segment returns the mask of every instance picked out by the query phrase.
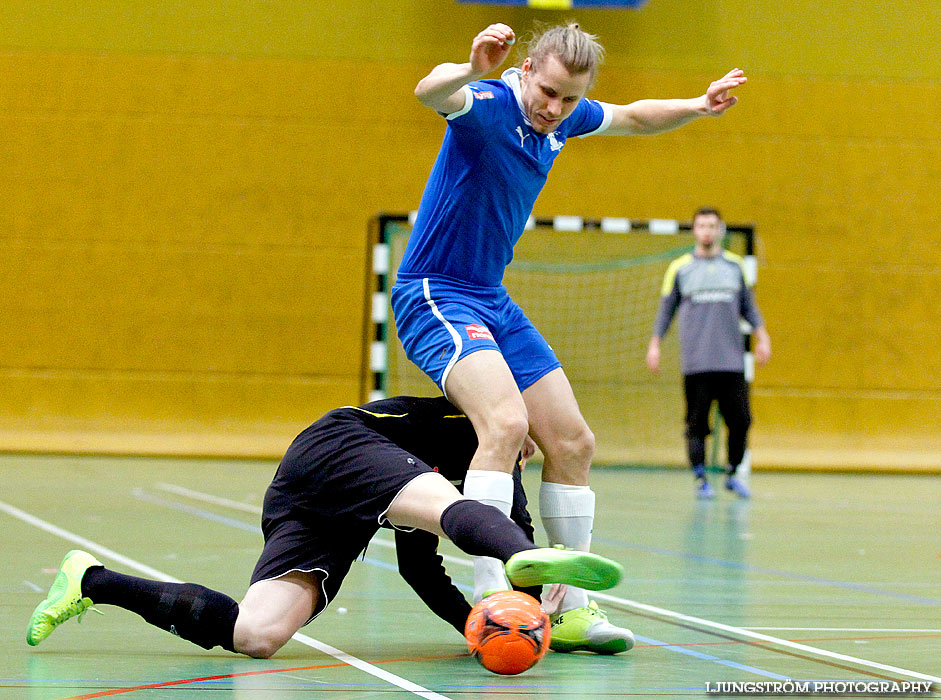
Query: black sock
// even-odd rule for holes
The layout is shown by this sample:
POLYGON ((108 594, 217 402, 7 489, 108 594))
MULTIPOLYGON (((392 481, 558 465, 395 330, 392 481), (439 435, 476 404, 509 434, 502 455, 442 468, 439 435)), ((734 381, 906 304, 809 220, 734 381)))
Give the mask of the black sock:
POLYGON ((234 625, 238 615, 238 603, 228 596, 200 585, 188 583, 180 584, 144 579, 115 572, 102 567, 90 567, 84 574, 81 585, 82 595, 91 599, 93 603, 114 605, 136 613, 151 624, 207 649, 218 645, 233 652, 234 625))
POLYGON ((464 499, 457 501, 444 510, 440 519, 441 527, 450 540, 464 552, 471 555, 496 557, 505 563, 514 553, 535 548, 534 544, 528 539, 522 530, 498 509, 475 500, 464 499))

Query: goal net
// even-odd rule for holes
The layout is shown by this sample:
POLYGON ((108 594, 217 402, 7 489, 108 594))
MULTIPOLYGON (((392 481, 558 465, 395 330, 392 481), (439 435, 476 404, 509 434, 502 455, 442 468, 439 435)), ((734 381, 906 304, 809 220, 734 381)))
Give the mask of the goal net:
MULTIPOLYGON (((676 328, 672 328, 662 343, 661 372, 655 376, 646 368, 645 355, 659 301, 661 283, 670 261, 693 248, 689 225, 669 220, 631 221, 623 219, 586 220, 575 217, 530 220, 530 228, 518 243, 504 279, 507 290, 558 354, 583 414, 596 437, 596 464, 645 465, 685 465, 684 405, 676 328)), ((411 229, 409 217, 386 215, 376 218, 374 260, 376 284, 371 313, 376 328, 368 362, 373 373, 369 398, 396 395, 440 395, 437 386, 407 359, 395 332, 388 296, 411 229)), ((753 229, 749 226, 728 226, 725 246, 747 258, 746 269, 754 270, 753 229)))

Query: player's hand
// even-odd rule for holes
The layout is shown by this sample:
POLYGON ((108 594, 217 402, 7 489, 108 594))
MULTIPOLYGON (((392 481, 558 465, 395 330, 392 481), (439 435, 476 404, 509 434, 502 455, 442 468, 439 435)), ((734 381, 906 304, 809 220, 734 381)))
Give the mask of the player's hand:
POLYGON ((473 73, 483 75, 489 73, 503 63, 511 51, 516 38, 514 31, 507 25, 498 23, 491 25, 477 35, 473 41, 470 56, 470 61, 473 73))
POLYGON ((646 363, 651 372, 656 374, 659 373, 660 365, 660 347, 652 342, 648 348, 646 359, 646 363))
POLYGON ((532 457, 536 451, 536 447, 535 443, 529 435, 527 435, 524 440, 521 450, 520 465, 520 471, 524 470, 528 459, 532 457))
POLYGON ((738 98, 729 94, 734 89, 745 83, 747 79, 741 69, 733 69, 722 78, 711 83, 705 95, 706 110, 709 115, 716 116, 721 116, 724 112, 737 103, 738 98))
POLYGON ((762 366, 768 363, 771 357, 771 349, 770 340, 760 339, 755 346, 754 356, 758 365, 762 366))
POLYGON ((548 592, 544 594, 541 604, 544 611, 551 616, 557 614, 562 603, 568 586, 561 584, 553 584, 550 588, 548 592))

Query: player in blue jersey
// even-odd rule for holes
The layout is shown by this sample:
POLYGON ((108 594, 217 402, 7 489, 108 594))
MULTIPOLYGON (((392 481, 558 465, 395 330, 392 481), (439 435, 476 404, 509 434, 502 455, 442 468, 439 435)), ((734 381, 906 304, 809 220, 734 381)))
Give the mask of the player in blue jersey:
MULTIPOLYGON (((509 26, 495 23, 475 36, 467 63, 442 63, 421 80, 414 91, 419 100, 448 120, 444 141, 428 181, 391 297, 396 325, 407 354, 471 420, 480 441, 465 482, 465 494, 508 512, 512 501, 511 467, 528 434, 536 441, 545 458, 539 500, 541 517, 551 543, 586 551, 590 545, 595 497, 588 484, 595 439, 579 410, 573 391, 556 355, 502 286, 502 276, 555 158, 570 137, 597 134, 651 134, 673 129, 702 116, 719 116, 737 101, 729 92, 747 80, 737 68, 711 84, 702 97, 676 100, 643 100, 623 106, 586 99, 604 53, 596 38, 574 25, 551 27, 534 38, 520 67, 506 70, 498 81, 481 79, 505 61, 517 36, 509 26)), ((581 589, 569 588, 553 627, 553 649, 614 653, 631 648, 631 631, 611 625, 581 589)), ((502 573, 497 562, 475 561, 475 599, 501 585, 502 573)))

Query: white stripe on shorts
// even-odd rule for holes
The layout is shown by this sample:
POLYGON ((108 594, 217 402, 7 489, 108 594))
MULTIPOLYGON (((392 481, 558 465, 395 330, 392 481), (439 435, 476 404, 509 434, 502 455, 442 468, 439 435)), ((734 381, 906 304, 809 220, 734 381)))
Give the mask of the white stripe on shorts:
POLYGON ((461 354, 463 344, 461 336, 456 330, 443 316, 438 309, 434 301, 431 297, 429 285, 429 278, 422 278, 424 297, 432 312, 445 326, 455 343, 455 350, 451 358, 442 373, 440 381, 440 386, 447 399, 447 392, 445 388, 448 375, 461 354))

